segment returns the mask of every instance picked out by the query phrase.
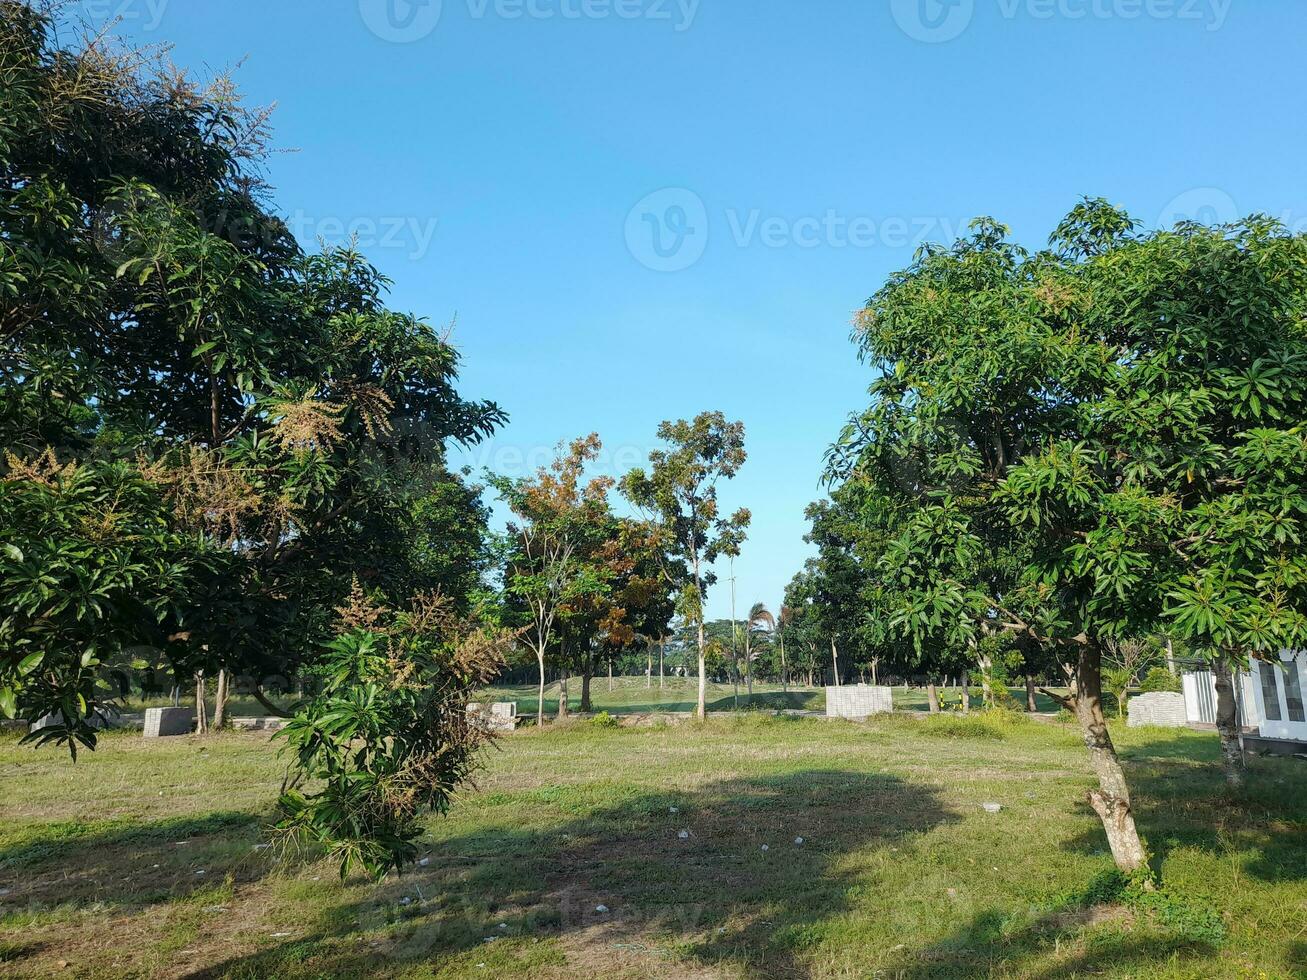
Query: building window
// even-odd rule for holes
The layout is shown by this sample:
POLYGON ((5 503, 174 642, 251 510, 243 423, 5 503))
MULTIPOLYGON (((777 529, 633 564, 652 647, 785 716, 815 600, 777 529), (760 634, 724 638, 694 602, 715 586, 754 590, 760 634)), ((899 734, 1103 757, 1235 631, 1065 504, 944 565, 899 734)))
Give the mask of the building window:
POLYGON ((1307 716, 1304 712, 1304 705, 1297 658, 1285 662, 1283 675, 1285 683, 1285 690, 1289 721, 1299 723, 1307 721, 1307 716))
POLYGON ((1259 664, 1261 689, 1266 720, 1271 721, 1282 721, 1282 716, 1279 703, 1278 688, 1276 681, 1277 668, 1262 660, 1259 664))

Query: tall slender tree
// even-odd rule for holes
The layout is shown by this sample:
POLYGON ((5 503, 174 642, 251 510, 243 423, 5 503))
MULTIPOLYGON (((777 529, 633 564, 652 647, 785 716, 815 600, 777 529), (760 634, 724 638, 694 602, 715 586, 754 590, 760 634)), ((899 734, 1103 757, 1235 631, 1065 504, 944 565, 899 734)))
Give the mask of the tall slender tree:
POLYGON ((720 516, 718 504, 718 483, 733 478, 746 460, 743 422, 728 422, 722 412, 704 412, 691 421, 662 422, 657 436, 668 445, 651 453, 649 470, 633 469, 622 481, 622 491, 634 505, 649 513, 660 531, 660 545, 673 561, 683 562, 689 577, 681 591, 679 613, 695 627, 698 652, 698 676, 697 717, 706 718, 706 652, 703 625, 703 607, 706 590, 716 579, 709 567, 718 556, 738 549, 750 522, 749 510, 741 508, 728 517, 720 516))

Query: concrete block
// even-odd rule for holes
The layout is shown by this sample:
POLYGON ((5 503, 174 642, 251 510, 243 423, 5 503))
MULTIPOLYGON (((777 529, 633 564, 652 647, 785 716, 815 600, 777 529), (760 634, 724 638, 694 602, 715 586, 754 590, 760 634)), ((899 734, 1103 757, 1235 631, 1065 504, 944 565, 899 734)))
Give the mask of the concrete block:
POLYGON ((871 715, 893 712, 892 688, 884 686, 868 686, 862 684, 826 687, 827 717, 865 718, 871 715))
POLYGON ((471 703, 466 706, 467 715, 488 731, 501 733, 515 731, 517 719, 517 710, 515 702, 489 704, 471 703))
POLYGON ((1187 723, 1186 701, 1183 694, 1174 692, 1152 692, 1136 696, 1128 701, 1128 727, 1154 726, 1161 727, 1185 727, 1187 723))
POLYGON ((175 736, 189 734, 192 729, 194 721, 193 709, 189 707, 163 707, 161 708, 150 708, 145 711, 143 734, 146 738, 175 736))

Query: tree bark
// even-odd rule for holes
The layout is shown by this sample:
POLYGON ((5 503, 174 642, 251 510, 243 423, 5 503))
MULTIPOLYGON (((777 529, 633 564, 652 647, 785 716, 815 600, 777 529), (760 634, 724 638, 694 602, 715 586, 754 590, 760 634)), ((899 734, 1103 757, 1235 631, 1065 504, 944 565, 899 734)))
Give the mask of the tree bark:
POLYGON ((703 587, 698 554, 696 549, 692 562, 693 574, 696 591, 697 610, 698 688, 696 714, 700 721, 706 720, 706 668, 703 596, 703 587))
POLYGON ((582 673, 582 689, 580 707, 581 713, 588 713, 592 711, 591 690, 591 682, 593 671, 593 663, 590 657, 588 656, 584 659, 582 673))
POLYGON ((558 710, 558 716, 560 719, 567 718, 569 714, 570 708, 568 697, 568 672, 565 667, 561 672, 560 681, 560 686, 558 710))
POLYGON ((196 734, 206 734, 208 730, 206 695, 206 687, 203 670, 195 673, 196 691, 196 734))
POLYGON ((745 675, 747 694, 747 700, 751 703, 753 692, 753 681, 751 663, 751 657, 752 651, 748 633, 746 628, 745 643, 745 675))
POLYGON ((838 652, 834 636, 832 635, 830 639, 833 665, 834 681, 834 686, 842 686, 841 683, 838 659, 838 652))
POLYGON ((779 639, 780 645, 781 673, 781 680, 784 693, 788 693, 788 684, 784 642, 782 632, 779 639))
POLYGON ((544 723, 544 695, 546 683, 545 670, 545 660, 543 647, 536 649, 539 676, 538 686, 537 728, 542 728, 544 723))
POLYGON ((940 706, 937 688, 935 684, 932 682, 927 685, 927 693, 929 709, 931 714, 938 714, 940 711, 940 706))
POLYGON ((219 670, 217 678, 215 698, 215 706, 212 725, 215 729, 220 730, 224 727, 226 714, 226 706, 228 698, 228 676, 225 668, 219 670))
POLYGON ((1033 679, 1030 675, 1026 675, 1025 679, 1027 708, 1028 712, 1033 713, 1037 711, 1036 690, 1035 683, 1033 679))
POLYGON ((664 687, 665 667, 665 639, 660 641, 659 650, 659 685, 661 691, 664 687))
MULTIPOLYGON (((277 717, 284 718, 290 718, 294 715, 289 711, 277 705, 269 699, 260 686, 256 684, 252 687, 251 694, 260 705, 271 714, 277 717)), ((302 681, 301 683, 301 698, 302 696, 302 681)))
POLYGON ((1075 710, 1090 757, 1091 765, 1098 779, 1098 788, 1089 792, 1088 801, 1102 822, 1115 863, 1122 872, 1131 873, 1147 868, 1147 854, 1137 829, 1126 779, 1108 730, 1101 699, 1101 648, 1095 640, 1080 643, 1072 694, 1075 710))
POLYGON ((1244 760, 1240 738, 1237 704, 1234 693, 1234 679, 1229 658, 1219 655, 1213 662, 1216 694, 1216 724, 1221 746, 1223 772, 1230 787, 1239 789, 1244 783, 1244 760))

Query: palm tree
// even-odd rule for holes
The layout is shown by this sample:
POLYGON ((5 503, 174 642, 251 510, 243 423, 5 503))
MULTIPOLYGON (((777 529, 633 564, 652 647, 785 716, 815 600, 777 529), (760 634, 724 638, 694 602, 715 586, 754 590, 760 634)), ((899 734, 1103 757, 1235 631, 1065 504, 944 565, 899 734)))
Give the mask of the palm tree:
POLYGON ((793 621, 794 613, 793 608, 782 604, 780 610, 777 634, 778 633, 781 664, 781 677, 783 692, 788 692, 788 680, 784 641, 786 627, 793 621))
POLYGON ((745 667, 748 698, 752 699, 752 677, 751 664, 753 657, 751 642, 752 633, 756 629, 774 629, 776 624, 775 618, 762 602, 755 602, 751 608, 745 626, 744 638, 745 642, 745 667))

